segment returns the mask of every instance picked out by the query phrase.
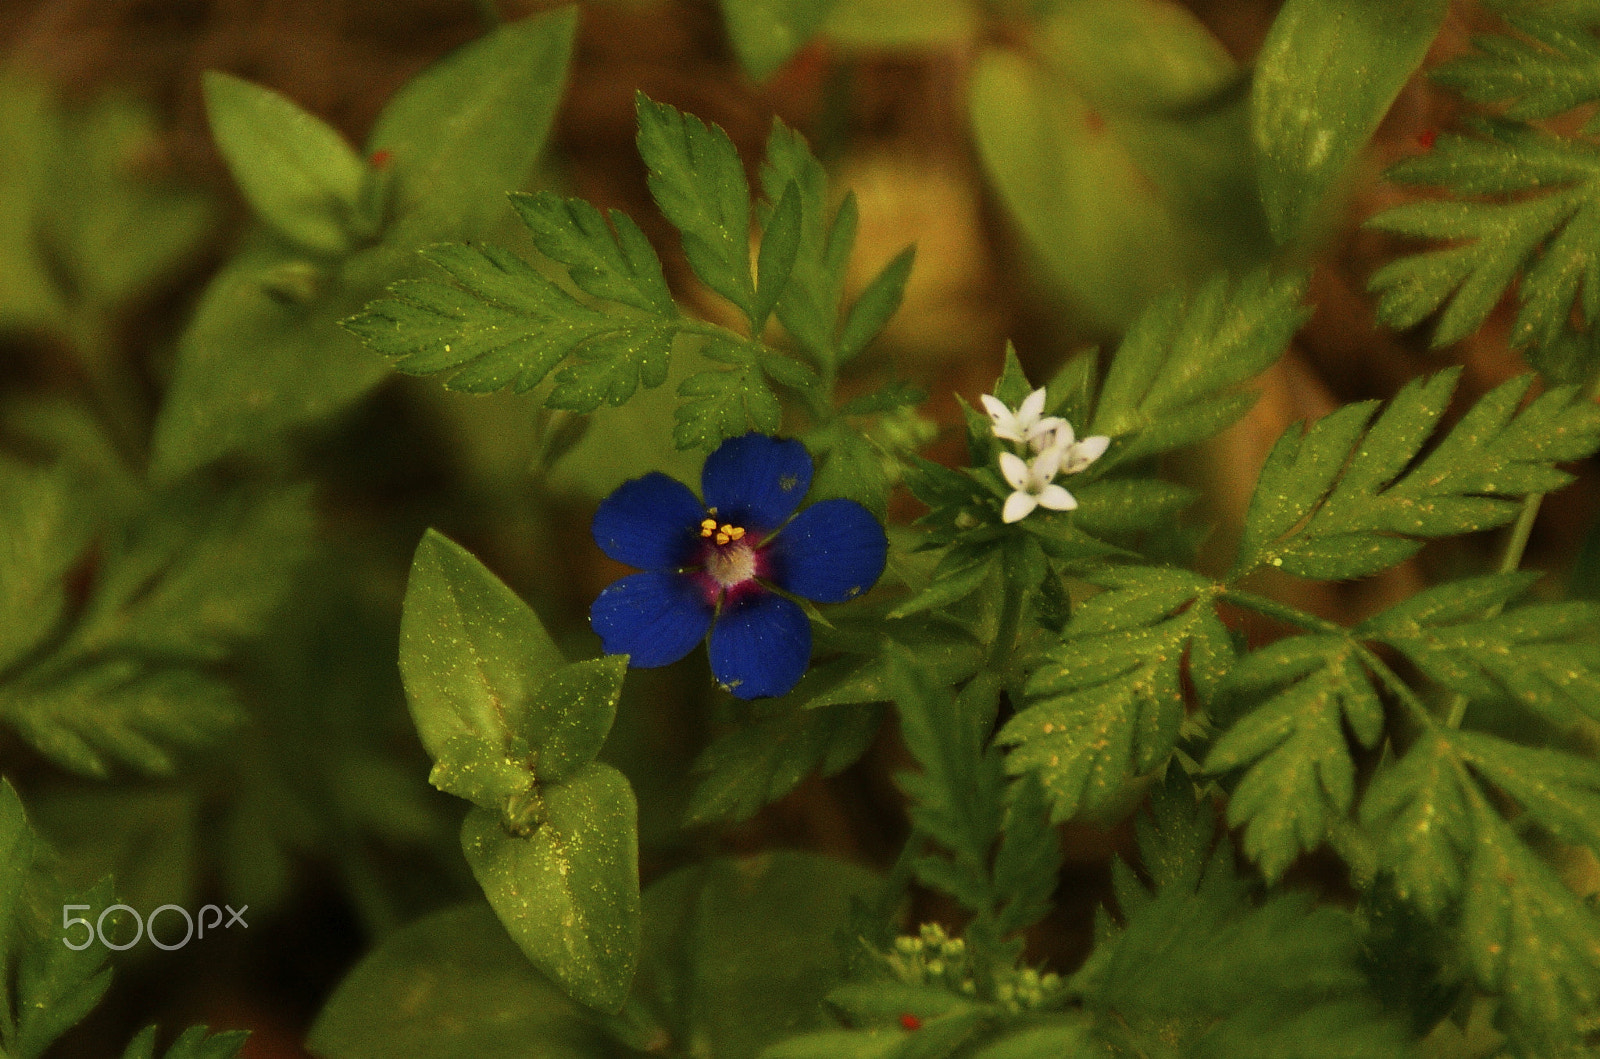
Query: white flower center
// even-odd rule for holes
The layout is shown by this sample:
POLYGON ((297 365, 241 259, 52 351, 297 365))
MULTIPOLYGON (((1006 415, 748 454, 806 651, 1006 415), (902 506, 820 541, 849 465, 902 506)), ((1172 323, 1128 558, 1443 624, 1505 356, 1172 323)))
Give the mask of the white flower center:
POLYGON ((706 559, 705 571, 725 589, 747 581, 754 577, 756 565, 754 549, 747 544, 735 541, 709 549, 706 559))

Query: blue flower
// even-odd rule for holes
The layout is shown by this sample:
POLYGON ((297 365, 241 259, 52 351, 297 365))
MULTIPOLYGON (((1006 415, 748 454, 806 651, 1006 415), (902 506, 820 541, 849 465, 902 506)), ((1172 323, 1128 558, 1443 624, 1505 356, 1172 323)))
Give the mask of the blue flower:
POLYGON ((723 442, 705 461, 701 480, 703 503, 685 485, 657 471, 625 483, 601 503, 592 522, 595 541, 609 557, 645 571, 621 578, 602 591, 591 606, 591 621, 608 653, 630 655, 630 667, 654 668, 680 660, 709 634, 709 655, 715 678, 741 699, 780 695, 793 688, 805 671, 811 654, 811 627, 803 610, 772 587, 820 603, 843 602, 871 588, 885 568, 887 541, 883 528, 863 506, 849 499, 827 499, 794 514, 811 483, 813 461, 799 442, 752 433, 723 442))

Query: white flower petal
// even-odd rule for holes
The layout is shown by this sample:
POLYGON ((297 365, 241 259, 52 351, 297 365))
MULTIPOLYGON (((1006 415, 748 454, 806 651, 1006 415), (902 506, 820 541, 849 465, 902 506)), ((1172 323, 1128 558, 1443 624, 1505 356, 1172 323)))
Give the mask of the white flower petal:
POLYGON ((1043 411, 1046 399, 1046 388, 1039 388, 1034 391, 1024 400, 1017 413, 1017 418, 1020 424, 1025 429, 1037 421, 1043 411))
POLYGON ((1019 441, 1023 440, 1022 431, 1017 419, 1005 405, 992 395, 982 394, 980 399, 992 423, 994 435, 1005 440, 1019 441))
POLYGON ((1033 459, 1029 467, 1030 478, 1035 491, 1053 479, 1058 471, 1063 454, 1063 450, 1057 446, 1046 449, 1033 459))
POLYGON ((1003 476, 1013 489, 1022 490, 1027 489, 1031 483, 1030 467, 1021 458, 1012 453, 1007 452, 999 454, 999 465, 1003 476))
POLYGON ((1072 439, 1072 430, 1065 420, 1058 417, 1045 417, 1027 429, 1027 440, 1035 452, 1041 452, 1049 448, 1061 446, 1063 436, 1069 444, 1072 439))
POLYGON ((1111 440, 1108 436, 1099 435, 1086 438, 1076 444, 1077 452, 1091 462, 1099 459, 1107 450, 1111 440))
POLYGON ((1037 495, 1037 504, 1051 510, 1064 511, 1074 510, 1078 507, 1078 503, 1071 493, 1059 485, 1052 484, 1047 486, 1037 495))
POLYGON ((1003 522, 1012 523, 1019 521, 1033 511, 1039 502, 1034 495, 1026 492, 1018 491, 1009 495, 1004 506, 1002 514, 1003 522))

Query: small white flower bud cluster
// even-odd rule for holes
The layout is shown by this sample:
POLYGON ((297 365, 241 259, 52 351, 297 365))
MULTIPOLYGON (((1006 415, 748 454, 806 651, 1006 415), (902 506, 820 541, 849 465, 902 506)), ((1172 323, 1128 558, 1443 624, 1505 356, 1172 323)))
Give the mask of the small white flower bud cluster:
POLYGON ((1002 513, 1003 522, 1019 522, 1037 507, 1063 511, 1076 509, 1077 501, 1067 489, 1053 483, 1057 474, 1077 474, 1105 454, 1111 438, 1099 435, 1077 440, 1073 428, 1064 418, 1042 416, 1047 396, 1045 387, 1031 392, 1015 413, 993 395, 981 395, 981 401, 991 420, 995 437, 1013 442, 1034 454, 1029 461, 1014 452, 1000 453, 999 460, 1000 471, 1014 491, 1007 498, 1002 513))

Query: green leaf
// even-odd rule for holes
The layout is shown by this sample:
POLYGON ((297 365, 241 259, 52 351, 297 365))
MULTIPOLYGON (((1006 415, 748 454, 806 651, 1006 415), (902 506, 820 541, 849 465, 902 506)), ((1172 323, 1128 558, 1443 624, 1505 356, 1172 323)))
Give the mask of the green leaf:
POLYGON ((1515 1035, 1534 1051, 1573 1044, 1582 1021, 1600 1009, 1600 919, 1539 859, 1495 809, 1472 773, 1476 773, 1525 802, 1527 812, 1559 834, 1592 843, 1597 831, 1594 764, 1551 751, 1533 750, 1478 733, 1434 731, 1414 745, 1399 762, 1379 772, 1362 806, 1363 818, 1385 838, 1379 847, 1380 862, 1394 874, 1397 892, 1415 901, 1432 919, 1459 905, 1459 943, 1480 987, 1503 995, 1515 1035))
POLYGON ((979 157, 1003 204, 1037 255, 1053 285, 1099 330, 1121 331, 1156 294, 1223 269, 1244 270, 1265 260, 1270 243, 1255 191, 1243 94, 1225 94, 1240 78, 1239 67, 1201 21, 1178 4, 1091 0, 1056 5, 1029 26, 1019 48, 986 47, 977 56, 967 97, 979 157))
POLYGON ((749 76, 758 81, 764 81, 775 73, 822 27, 837 0, 721 0, 721 6, 729 38, 740 64, 749 76))
POLYGON ((192 489, 150 499, 148 509, 107 537, 97 578, 76 623, 53 650, 0 686, 0 714, 39 749, 64 767, 92 776, 106 776, 113 761, 154 775, 173 771, 172 748, 207 742, 240 719, 234 692, 212 667, 232 657, 241 643, 260 636, 279 607, 310 545, 312 518, 307 490, 287 489, 256 493, 242 489, 219 497, 192 489))
POLYGON ((815 666, 789 695, 755 702, 752 719, 718 738, 699 755, 695 767, 702 776, 689 803, 688 818, 693 824, 721 820, 736 822, 748 819, 768 803, 783 797, 812 772, 830 776, 853 764, 866 750, 882 723, 882 709, 870 705, 851 704, 810 707, 808 700, 819 696, 835 671, 815 666))
POLYGON ((967 598, 980 588, 999 567, 1000 549, 991 546, 958 544, 947 550, 935 567, 927 586, 891 610, 887 617, 897 619, 947 606, 967 598))
POLYGON ((674 316, 677 310, 656 254, 641 230, 627 215, 614 209, 604 216, 584 199, 562 197, 546 191, 535 194, 513 193, 510 202, 532 234, 534 244, 543 255, 564 266, 574 285, 589 295, 663 317, 674 316))
POLYGON ((1307 279, 1302 273, 1277 278, 1259 270, 1234 283, 1219 275, 1190 296, 1176 290, 1161 298, 1142 313, 1121 341, 1103 384, 1093 419, 1083 435, 1136 436, 1116 455, 1119 462, 1193 443, 1216 433, 1244 414, 1254 399, 1224 392, 1267 368, 1281 356, 1292 334, 1309 314, 1302 303, 1307 279))
POLYGON ((1569 140, 1531 127, 1502 123, 1481 124, 1481 136, 1441 135, 1431 153, 1404 161, 1388 172, 1393 181, 1447 188, 1458 198, 1405 203, 1369 219, 1366 226, 1416 238, 1449 241, 1451 245, 1391 261, 1372 276, 1368 289, 1380 294, 1379 318, 1393 328, 1411 327, 1442 309, 1431 340, 1436 347, 1453 343, 1478 330, 1515 280, 1521 305, 1511 330, 1511 345, 1528 351, 1529 360, 1555 382, 1579 384, 1593 374, 1594 353, 1591 348, 1569 349, 1574 318, 1580 331, 1590 331, 1600 316, 1600 261, 1593 248, 1600 221, 1600 186, 1595 183, 1597 151, 1587 140, 1569 140))
MULTIPOLYGON (((1003 786, 1002 755, 998 749, 985 746, 988 726, 975 724, 966 698, 983 692, 982 680, 974 680, 959 699, 948 687, 931 684, 909 654, 899 654, 891 661, 890 678, 900 719, 901 735, 921 771, 896 773, 896 780, 910 800, 909 814, 915 831, 949 850, 951 859, 927 854, 913 865, 922 882, 947 892, 973 912, 988 913, 998 898, 989 868, 990 851, 1001 831, 1003 786)), ((989 686, 991 697, 999 688, 989 686)))
POLYGON ((461 734, 501 745, 511 736, 510 715, 532 699, 547 676, 566 662, 534 612, 465 549, 430 529, 418 545, 403 607, 400 638, 400 667, 413 719, 424 747, 438 759, 451 738, 461 734))
POLYGON ((859 353, 883 330, 900 306, 915 258, 915 246, 908 246, 894 257, 870 282, 853 305, 845 319, 838 343, 840 363, 847 361, 859 353))
POLYGON ((561 784, 541 786, 527 833, 508 832, 500 815, 477 807, 470 811, 462 827, 462 847, 474 875, 506 929, 534 966, 562 987, 574 1000, 603 1011, 616 1012, 627 998, 639 955, 640 917, 637 852, 637 809, 629 782, 612 767, 592 762, 561 784))
MULTIPOLYGON (((848 194, 830 220, 828 213, 828 183, 826 173, 799 133, 775 118, 760 171, 760 184, 768 204, 779 203, 792 182, 800 196, 800 238, 794 264, 776 307, 781 324, 818 365, 832 364, 839 359, 835 335, 847 268, 856 233, 857 210, 853 194, 848 194)), ((769 204, 762 214, 763 225, 768 224, 769 204)))
POLYGON ((506 24, 438 61, 401 89, 380 116, 365 151, 387 153, 393 193, 378 244, 348 254, 335 274, 270 240, 257 236, 213 278, 180 341, 172 380, 156 424, 152 446, 152 475, 168 483, 222 457, 270 458, 293 431, 328 420, 348 408, 380 381, 386 369, 337 326, 397 279, 420 270, 416 250, 446 239, 481 238, 499 221, 505 192, 521 187, 542 150, 561 90, 573 39, 574 13, 568 10, 506 24))
POLYGON ((1505 104, 1504 117, 1517 120, 1538 120, 1552 117, 1600 97, 1600 50, 1580 11, 1568 13, 1547 6, 1542 13, 1525 4, 1520 10, 1510 5, 1497 13, 1528 40, 1506 34, 1484 35, 1473 40, 1477 53, 1457 57, 1431 71, 1432 79, 1476 103, 1505 104))
POLYGON ((672 344, 680 329, 675 315, 643 315, 623 310, 605 311, 584 305, 509 251, 488 245, 439 244, 423 254, 450 274, 456 285, 410 280, 390 287, 391 297, 370 303, 363 312, 344 324, 377 352, 394 360, 396 369, 418 376, 451 371, 448 388, 482 394, 510 387, 523 393, 537 386, 569 355, 582 358, 559 373, 547 404, 579 412, 592 412, 603 403, 619 405, 631 398, 641 382, 651 388, 666 380, 672 344))
POLYGON ((1060 839, 1051 823, 1049 804, 1040 785, 1034 777, 1024 775, 1010 786, 1011 797, 1004 816, 1003 833, 993 866, 994 887, 1007 903, 997 918, 996 929, 1001 936, 1033 925, 1048 913, 1059 879, 1063 858, 1060 839))
POLYGON ((1118 900, 1127 924, 1109 932, 1071 982, 1097 1017, 1098 1032, 1119 1043, 1141 1042, 1144 1053, 1222 1056, 1397 1059, 1406 1054, 1402 1027, 1382 1015, 1359 962, 1358 936, 1351 915, 1331 907, 1313 907, 1306 894, 1277 894, 1253 906, 1225 841, 1213 850, 1214 812, 1209 801, 1196 802, 1187 782, 1176 778, 1152 799, 1153 825, 1141 822, 1138 846, 1155 885, 1146 887, 1119 864, 1118 900))
POLYGON ((1584 602, 1531 604, 1500 613, 1500 607, 1527 589, 1537 575, 1503 574, 1462 580, 1431 587, 1363 622, 1356 634, 1382 641, 1402 651, 1428 678, 1474 701, 1514 701, 1557 726, 1570 729, 1583 716, 1600 719, 1600 646, 1592 642, 1593 631, 1600 626, 1600 605, 1584 602))
MULTIPOLYGON (((8 779, 0 776, 0 982, 8 982, 19 936, 18 925, 24 915, 24 892, 35 860, 37 839, 30 825, 20 798, 8 779)), ((4 1030, 4 1040, 9 1041, 15 1018, 11 991, 8 987, 0 990, 0 1029, 4 1030)))
POLYGON ((38 471, 0 460, 0 674, 40 645, 61 622, 66 604, 65 575, 82 554, 95 522, 66 467, 38 471))
POLYGON ((369 170, 340 133, 278 93, 225 73, 208 70, 202 78, 208 119, 215 142, 247 201, 261 218, 301 246, 318 253, 337 254, 349 248, 359 197, 369 170))
POLYGON ((563 92, 576 29, 577 9, 569 7, 515 21, 508 21, 435 62, 402 87, 383 109, 364 147, 368 157, 386 151, 393 179, 392 232, 385 239, 405 248, 418 248, 448 238, 475 238, 488 234, 503 215, 505 193, 521 189, 546 143, 563 92))
POLYGON ((852 903, 877 899, 880 884, 876 876, 853 865, 802 852, 780 851, 742 860, 718 859, 674 872, 651 886, 644 897, 647 935, 634 999, 668 1041, 691 1042, 707 1059, 752 1059, 770 1044, 803 1031, 823 1028, 822 1000, 843 976, 846 960, 837 936, 850 928, 852 903))
POLYGON ((743 165, 732 143, 720 127, 707 124, 668 105, 655 103, 640 93, 636 97, 639 153, 649 169, 649 188, 663 215, 679 229, 688 261, 700 279, 743 311, 754 327, 757 320, 755 290, 750 267, 750 193, 743 165))
POLYGON ((1183 673, 1187 672, 1207 700, 1232 660, 1231 638, 1209 602, 1216 586, 1195 574, 1154 567, 1127 567, 1106 575, 1107 590, 1079 605, 1063 633, 1063 643, 1049 650, 1027 683, 1023 708, 1002 728, 997 741, 1014 747, 1005 760, 1008 774, 1036 773, 1051 803, 1053 823, 1081 814, 1104 814, 1120 804, 1132 779, 1161 767, 1177 742, 1185 708, 1183 673))
POLYGON ((591 1059, 605 1053, 605 1038, 597 1027, 529 964, 486 905, 468 904, 444 909, 386 935, 343 980, 326 1003, 307 1037, 307 1047, 327 1059, 386 1059, 398 1053, 422 1059, 521 1059, 534 1041, 544 1059, 591 1059))
POLYGON ((63 943, 62 920, 67 905, 85 905, 95 914, 97 928, 113 939, 124 939, 127 920, 120 912, 99 925, 99 913, 117 902, 109 879, 82 893, 70 893, 47 880, 34 884, 33 898, 43 918, 27 925, 15 965, 16 1022, 14 1035, 6 1043, 14 1059, 38 1059, 50 1045, 97 1006, 110 984, 112 972, 106 965, 111 950, 97 941, 76 951, 63 943))
POLYGON ((755 296, 753 333, 759 333, 780 299, 795 266, 802 237, 802 200, 798 185, 792 181, 785 188, 776 205, 765 218, 757 262, 758 283, 755 296))
POLYGON ((1440 27, 1448 5, 1444 0, 1431 0, 1397 5, 1378 0, 1290 0, 1280 9, 1258 57, 1252 91, 1252 138, 1257 148, 1261 192, 1273 233, 1281 244, 1298 235, 1371 136, 1407 80, 1420 65, 1440 27))
POLYGON ((1231 579, 1267 563, 1300 576, 1327 579, 1367 576, 1405 560, 1422 546, 1417 538, 1455 535, 1500 526, 1515 517, 1517 497, 1554 490, 1571 479, 1553 464, 1584 457, 1600 446, 1600 409, 1568 388, 1551 389, 1517 411, 1532 377, 1513 378, 1483 397, 1424 459, 1417 455, 1437 426, 1460 374, 1453 369, 1408 383, 1373 422, 1376 401, 1344 406, 1303 431, 1291 428, 1274 447, 1261 474, 1250 507, 1231 579))
MULTIPOLYGON (((210 1035, 206 1026, 198 1025, 186 1028, 164 1053, 164 1059, 238 1059, 249 1037, 248 1031, 225 1031, 210 1035)), ((156 1025, 147 1026, 132 1040, 123 1054, 123 1059, 156 1059, 156 1025)))
POLYGON ((882 521, 886 521, 890 484, 881 453, 865 436, 838 421, 807 436, 807 444, 822 457, 808 495, 813 503, 825 499, 840 497, 855 500, 882 521))
POLYGON ((781 423, 782 409, 768 385, 759 358, 760 348, 747 343, 716 337, 708 341, 703 351, 705 358, 730 366, 697 373, 688 377, 679 385, 678 394, 685 399, 677 410, 673 437, 678 448, 713 448, 723 440, 752 430, 769 434, 776 433, 781 423))
POLYGON ((1347 724, 1363 747, 1372 747, 1384 730, 1383 708, 1354 644, 1342 636, 1309 635, 1287 638, 1251 654, 1232 669, 1217 692, 1218 712, 1248 711, 1213 743, 1204 769, 1217 774, 1249 766, 1228 801, 1229 825, 1245 827, 1244 851, 1274 883, 1301 852, 1317 848, 1333 827, 1348 816, 1354 802, 1356 770, 1343 729, 1347 724))

